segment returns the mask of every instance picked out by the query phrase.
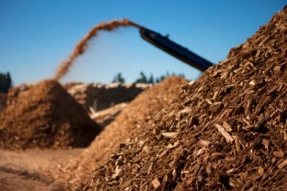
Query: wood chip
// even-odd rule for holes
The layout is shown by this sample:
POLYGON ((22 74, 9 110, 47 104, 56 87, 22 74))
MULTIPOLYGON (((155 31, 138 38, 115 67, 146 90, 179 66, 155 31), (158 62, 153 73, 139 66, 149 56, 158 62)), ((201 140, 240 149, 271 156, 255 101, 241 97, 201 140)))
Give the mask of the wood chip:
POLYGON ((223 123, 223 127, 224 127, 226 131, 231 132, 232 132, 232 129, 230 125, 225 121, 223 123))
POLYGON ((248 83, 252 86, 256 85, 255 84, 255 81, 253 80, 248 83))
POLYGON ((152 180, 152 184, 154 188, 155 189, 159 188, 161 183, 160 182, 160 181, 156 178, 152 180))
POLYGON ((210 145, 210 141, 202 140, 202 139, 198 141, 198 144, 201 146, 208 147, 210 145))
POLYGON ((275 157, 280 157, 280 158, 284 157, 284 152, 280 150, 281 151, 274 151, 273 154, 275 157))
POLYGON ((287 165, 287 159, 284 160, 284 161, 280 163, 277 167, 280 169, 281 169, 287 165))
POLYGON ((281 67, 279 66, 275 66, 277 67, 273 67, 275 68, 273 69, 275 74, 278 75, 281 73, 281 67))
POLYGON ((264 173, 264 168, 260 166, 258 168, 258 174, 263 175, 264 173))
POLYGON ((231 136, 224 128, 225 127, 220 126, 222 125, 216 124, 215 125, 215 126, 221 135, 223 135, 228 143, 233 142, 233 140, 234 140, 231 136))
POLYGON ((178 132, 166 132, 161 134, 163 135, 163 136, 167 138, 175 138, 178 134, 178 132))

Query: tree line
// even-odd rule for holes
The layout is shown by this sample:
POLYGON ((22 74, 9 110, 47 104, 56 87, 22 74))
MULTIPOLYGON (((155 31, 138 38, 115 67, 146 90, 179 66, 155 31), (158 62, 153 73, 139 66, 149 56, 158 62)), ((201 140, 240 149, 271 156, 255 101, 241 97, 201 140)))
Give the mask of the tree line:
MULTIPOLYGON (((169 74, 169 72, 168 71, 165 75, 161 75, 161 76, 155 78, 152 73, 151 75, 150 73, 149 77, 142 72, 140 72, 140 77, 139 77, 132 83, 148 83, 153 84, 158 83, 165 79, 167 77, 171 75, 175 75, 180 76, 184 78, 185 78, 185 75, 183 74, 174 74, 176 73, 169 74)), ((125 80, 121 73, 117 73, 114 77, 112 81, 112 83, 118 82, 121 83, 125 83, 125 80)))
POLYGON ((7 74, 3 73, 0 73, 0 92, 3 93, 8 93, 9 88, 13 87, 12 86, 12 80, 9 72, 5 73, 7 74))

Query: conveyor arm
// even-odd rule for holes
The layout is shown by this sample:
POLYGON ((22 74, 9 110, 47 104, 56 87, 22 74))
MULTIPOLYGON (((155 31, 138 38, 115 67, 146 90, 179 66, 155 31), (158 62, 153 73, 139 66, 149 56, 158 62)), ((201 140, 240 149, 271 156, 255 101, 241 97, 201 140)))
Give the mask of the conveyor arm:
POLYGON ((168 39, 168 37, 162 36, 162 35, 144 27, 139 27, 140 31, 140 34, 143 39, 147 41, 161 49, 175 57, 188 64, 189 65, 194 67, 202 71, 204 71, 214 64, 201 57, 190 51, 186 48, 183 47, 168 39))

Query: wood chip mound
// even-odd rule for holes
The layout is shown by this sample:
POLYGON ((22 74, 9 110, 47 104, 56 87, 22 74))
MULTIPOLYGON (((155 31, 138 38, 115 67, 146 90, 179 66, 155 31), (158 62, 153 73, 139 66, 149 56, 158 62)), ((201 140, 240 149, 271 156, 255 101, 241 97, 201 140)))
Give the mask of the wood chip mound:
POLYGON ((152 116, 153 120, 142 127, 140 131, 118 147, 117 151, 101 166, 95 170, 94 176, 86 186, 84 190, 123 190, 127 191, 136 190, 227 190, 286 190, 287 184, 287 129, 287 58, 287 6, 281 11, 275 14, 269 23, 259 29, 253 37, 249 38, 247 42, 231 50, 226 60, 210 68, 194 84, 186 84, 176 100, 156 115, 152 116))
POLYGON ((0 93, 0 111, 1 113, 2 109, 3 111, 6 106, 7 98, 7 94, 3 93, 0 93))
POLYGON ((72 147, 87 147, 101 130, 101 129, 95 122, 90 119, 88 115, 79 103, 72 97, 65 90, 57 81, 51 80, 45 80, 35 85, 20 96, 14 99, 12 103, 5 108, 0 114, 0 148, 15 149, 38 148, 64 148, 64 149, 72 147))
POLYGON ((159 83, 145 90, 140 94, 129 104, 125 107, 112 123, 108 125, 83 153, 83 154, 68 164, 58 165, 57 168, 49 168, 47 174, 57 180, 70 184, 71 190, 82 190, 82 188, 92 177, 92 173, 95 168, 97 168, 107 160, 113 152, 115 152, 118 145, 125 148, 125 144, 120 144, 127 140, 132 134, 143 131, 145 127, 143 125, 145 124, 157 114, 165 107, 166 107, 171 103, 173 98, 181 91, 181 85, 185 84, 189 81, 183 78, 175 76, 171 76, 159 83))

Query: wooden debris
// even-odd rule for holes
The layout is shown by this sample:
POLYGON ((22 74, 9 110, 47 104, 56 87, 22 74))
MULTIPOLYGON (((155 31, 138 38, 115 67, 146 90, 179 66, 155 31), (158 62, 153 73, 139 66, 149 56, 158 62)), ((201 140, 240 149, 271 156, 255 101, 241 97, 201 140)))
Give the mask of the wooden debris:
MULTIPOLYGON (((152 86, 144 91, 139 95, 130 103, 126 107, 122 109, 118 116, 110 123, 81 155, 67 164, 63 164, 61 168, 55 167, 50 167, 44 171, 48 175, 62 182, 69 182, 70 190, 83 190, 83 186, 91 179, 94 169, 100 169, 101 176, 94 183, 99 182, 97 183, 103 182, 102 178, 109 181, 114 174, 115 180, 110 182, 118 181, 115 174, 114 170, 116 166, 120 166, 120 169, 124 169, 124 166, 130 166, 134 163, 135 156, 125 157, 128 153, 139 152, 144 152, 149 155, 156 155, 157 153, 154 153, 157 141, 151 144, 147 142, 147 137, 142 139, 131 139, 130 136, 139 132, 143 133, 146 129, 154 130, 156 136, 160 135, 162 139, 161 129, 156 129, 154 123, 149 123, 148 127, 143 126, 154 117, 162 117, 160 111, 167 106, 172 101, 175 96, 181 92, 181 85, 189 82, 185 79, 177 76, 170 76, 161 82, 152 86), (105 177, 107 171, 112 170, 111 165, 106 168, 100 168, 104 163, 108 160, 114 161, 113 173, 105 177), (116 151, 136 148, 134 147, 138 147, 136 150, 132 150, 127 153, 116 151)), ((151 175, 158 163, 152 160, 151 156, 143 169, 142 167, 136 166, 131 169, 137 172, 141 169, 151 175)), ((134 179, 134 175, 132 176, 132 182, 126 180, 125 177, 126 173, 119 177, 127 187, 122 189, 128 188, 131 190, 135 190, 134 179)), ((175 141, 163 146, 164 149, 176 149, 180 143, 175 141)), ((177 113, 185 108, 182 108, 173 113, 177 113)), ((142 187, 149 185, 147 182, 142 187)), ((114 190, 122 190, 120 187, 114 190)), ((102 190, 107 190, 107 188, 103 188, 102 190)), ((172 113, 164 113, 168 115, 172 113)), ((162 151, 158 153, 164 153, 162 151)), ((128 180, 131 180, 130 176, 128 180)), ((137 159, 139 161, 143 160, 137 159)))
POLYGON ((215 124, 215 126, 221 135, 223 135, 228 143, 230 142, 234 142, 232 141, 234 140, 231 136, 221 125, 217 124, 215 124))
POLYGON ((223 124, 224 129, 229 132, 232 132, 232 128, 231 127, 228 123, 224 121, 223 124))
POLYGON ((207 147, 210 145, 210 142, 205 140, 200 140, 199 139, 198 144, 202 146, 207 147))
POLYGON ((274 150, 273 155, 280 158, 283 158, 285 153, 284 152, 280 150, 281 151, 275 151, 274 150))
POLYGON ((287 165, 287 159, 284 160, 284 161, 280 163, 277 167, 280 169, 281 169, 287 165))
POLYGON ((98 183, 93 183, 86 190, 90 191, 97 187, 103 190, 120 190, 122 183, 134 176, 133 182, 128 187, 141 185, 140 189, 132 187, 136 190, 174 190, 178 191, 191 190, 285 190, 287 186, 287 176, 286 172, 287 164, 287 134, 286 130, 287 98, 286 90, 287 68, 286 56, 287 48, 286 37, 287 27, 286 23, 287 13, 287 6, 281 11, 275 14, 269 23, 259 29, 255 35, 247 39, 246 43, 231 49, 225 61, 213 66, 204 72, 200 78, 191 85, 184 85, 182 90, 174 99, 167 108, 158 113, 156 117, 142 127, 142 131, 137 133, 130 137, 129 146, 118 150, 114 153, 124 153, 121 156, 124 163, 121 167, 125 173, 117 180, 112 181, 110 177, 114 173, 114 169, 117 164, 117 159, 108 160, 104 165, 104 173, 99 168, 95 171, 93 180, 100 178, 98 183), (146 140, 144 144, 150 148, 149 152, 145 152, 137 143, 142 140, 146 140), (177 143, 177 147, 171 147, 177 143))
POLYGON ((163 136, 167 138, 175 138, 178 134, 178 132, 166 132, 161 134, 163 135, 163 136))
POLYGON ((159 188, 161 183, 160 182, 156 177, 153 181, 152 179, 152 184, 154 188, 155 189, 159 188))
POLYGON ((66 149, 76 147, 87 147, 102 130, 100 126, 92 120, 81 106, 72 96, 68 94, 65 90, 57 81, 51 80, 44 80, 32 86, 21 94, 17 96, 17 88, 11 90, 9 97, 10 103, 4 110, 0 112, 0 126, 1 130, 0 135, 0 148, 11 149, 16 150, 32 148, 37 149, 53 148, 54 149, 66 149))

